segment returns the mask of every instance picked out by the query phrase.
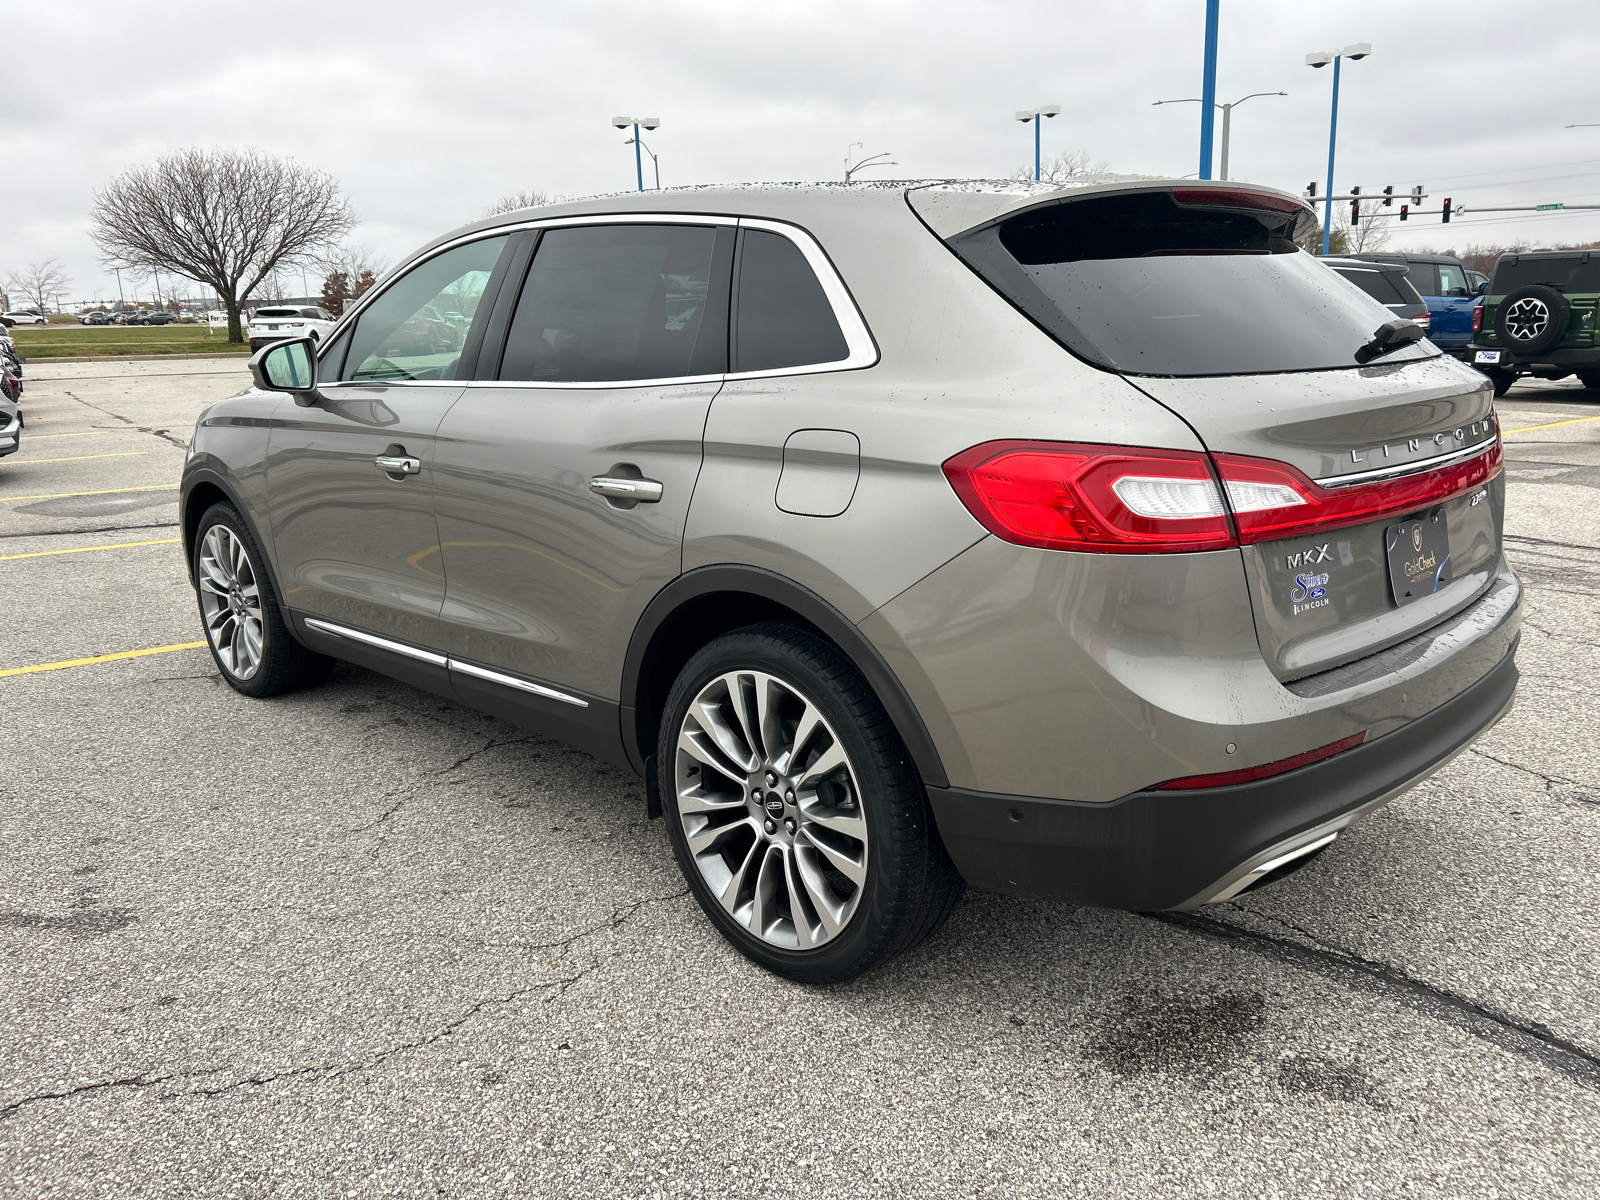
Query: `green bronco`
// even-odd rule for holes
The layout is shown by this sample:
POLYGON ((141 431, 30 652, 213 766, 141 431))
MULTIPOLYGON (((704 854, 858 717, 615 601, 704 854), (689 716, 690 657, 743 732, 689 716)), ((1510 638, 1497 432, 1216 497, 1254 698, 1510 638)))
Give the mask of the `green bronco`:
POLYGON ((1600 342, 1596 338, 1597 309, 1600 305, 1600 251, 1567 250, 1511 254, 1499 258, 1486 294, 1473 315, 1472 363, 1492 379, 1496 396, 1502 396, 1520 374, 1553 381, 1575 373, 1587 389, 1600 390, 1600 342))

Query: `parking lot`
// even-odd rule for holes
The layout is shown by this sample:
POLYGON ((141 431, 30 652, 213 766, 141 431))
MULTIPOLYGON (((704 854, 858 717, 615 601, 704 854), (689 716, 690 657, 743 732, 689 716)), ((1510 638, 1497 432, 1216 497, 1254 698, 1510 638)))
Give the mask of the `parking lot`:
POLYGON ((361 669, 341 667, 326 687, 259 703, 233 694, 205 651, 177 540, 176 484, 195 415, 248 380, 237 360, 30 366, 22 453, 0 462, 0 713, 7 767, 0 777, 0 1190, 9 1195, 594 1196, 1594 1196, 1600 1187, 1600 766, 1592 682, 1600 668, 1600 406, 1572 382, 1516 385, 1500 404, 1509 462, 1508 543, 1527 590, 1518 706, 1474 748, 1282 883, 1196 915, 1143 916, 969 894, 937 937, 888 968, 836 990, 806 989, 760 972, 726 945, 686 895, 660 824, 648 824, 637 782, 580 754, 361 669), (104 656, 110 660, 39 671, 15 670, 104 656))

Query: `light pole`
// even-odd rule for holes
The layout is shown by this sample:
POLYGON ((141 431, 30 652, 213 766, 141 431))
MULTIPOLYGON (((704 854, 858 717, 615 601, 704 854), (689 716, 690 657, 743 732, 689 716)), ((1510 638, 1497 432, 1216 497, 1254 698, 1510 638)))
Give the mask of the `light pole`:
MULTIPOLYGON (((1249 99, 1261 96, 1287 96, 1286 92, 1281 91, 1274 93, 1252 93, 1236 101, 1213 105, 1222 110, 1223 116, 1221 147, 1220 180, 1227 181, 1229 177, 1231 110, 1249 99)), ((1164 104, 1194 102, 1202 104, 1201 98, 1186 98, 1153 102, 1153 107, 1164 104)))
POLYGON ((620 116, 611 118, 613 126, 619 129, 625 129, 632 125, 633 137, 630 142, 635 146, 637 190, 643 192, 642 171, 642 158, 640 136, 640 129, 653 130, 659 127, 660 122, 658 118, 650 117, 631 117, 620 116))
POLYGON ((1035 181, 1039 181, 1041 176, 1041 143, 1040 130, 1042 119, 1056 116, 1061 112, 1059 104, 1043 105, 1033 110, 1020 110, 1015 113, 1015 120, 1024 123, 1033 122, 1035 137, 1035 181))
POLYGON ((118 308, 119 313, 125 307, 125 303, 120 276, 120 268, 113 268, 118 284, 119 295, 118 308))
POLYGON ((1331 62, 1334 68, 1332 88, 1329 147, 1325 205, 1324 233, 1322 254, 1328 256, 1331 234, 1331 219, 1341 58, 1347 57, 1355 62, 1371 54, 1371 45, 1367 43, 1353 43, 1335 51, 1312 52, 1306 55, 1305 63, 1314 68, 1320 68, 1331 62))
MULTIPOLYGON (((652 157, 654 172, 654 182, 655 190, 660 190, 659 165, 659 159, 657 154, 651 150, 647 143, 643 143, 641 138, 638 143, 643 147, 645 153, 649 153, 652 157)), ((623 144, 631 144, 634 139, 630 139, 623 144)))
MULTIPOLYGON (((1198 177, 1203 180, 1211 179, 1213 127, 1216 85, 1216 67, 1219 14, 1219 0, 1207 0, 1203 56, 1201 140, 1198 177)), ((1224 152, 1224 178, 1226 178, 1226 152, 1224 152)), ((1223 138, 1226 144, 1226 131, 1223 138)), ((1227 121, 1225 112, 1225 131, 1227 121)))
POLYGON ((883 152, 870 156, 864 157, 852 163, 852 151, 859 146, 864 150, 864 143, 858 142, 850 144, 847 148, 847 153, 844 160, 845 164, 844 182, 848 184, 852 182, 855 174, 864 169, 874 169, 891 165, 899 165, 893 160, 881 162, 876 160, 885 159, 890 152, 883 152))

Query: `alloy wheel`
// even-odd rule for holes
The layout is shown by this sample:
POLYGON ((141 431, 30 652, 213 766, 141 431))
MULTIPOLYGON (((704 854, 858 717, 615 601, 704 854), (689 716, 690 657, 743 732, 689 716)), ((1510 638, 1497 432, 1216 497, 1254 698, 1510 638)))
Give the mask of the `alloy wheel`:
POLYGON ((1516 301, 1506 310, 1505 321, 1506 330, 1513 339, 1525 342, 1533 340, 1543 333, 1550 321, 1550 312, 1547 305, 1535 297, 1529 296, 1516 301))
POLYGON ((205 626, 212 646, 220 662, 236 679, 249 680, 261 666, 264 640, 261 600, 255 568, 241 539, 226 525, 214 524, 205 532, 198 560, 199 593, 205 626))
POLYGON ((688 707, 676 739, 673 776, 678 815, 690 854, 709 890, 736 921, 767 944, 793 950, 815 949, 840 935, 856 912, 867 881, 869 837, 855 770, 842 742, 816 705, 783 679, 757 670, 739 670, 719 675, 703 686, 688 707))

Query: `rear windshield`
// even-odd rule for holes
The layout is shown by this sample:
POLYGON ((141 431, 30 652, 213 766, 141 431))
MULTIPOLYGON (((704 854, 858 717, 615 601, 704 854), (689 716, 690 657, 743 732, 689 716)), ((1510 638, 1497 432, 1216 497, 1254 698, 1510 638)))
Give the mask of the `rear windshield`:
POLYGON ((1600 293, 1600 256, 1576 255, 1569 257, 1536 258, 1527 256, 1501 260, 1495 268, 1490 292, 1501 295, 1528 284, 1544 284, 1555 287, 1566 293, 1600 293))
POLYGON ((257 316, 277 318, 286 317, 292 317, 300 315, 300 311, 293 308, 263 308, 257 310, 257 316))
MULTIPOLYGON (((1356 367, 1355 353, 1393 313, 1342 280, 1296 244, 1295 236, 1308 232, 1313 218, 1305 211, 1183 206, 1164 190, 1056 202, 956 237, 951 245, 987 281, 1077 355, 1098 366, 1126 373, 1171 376, 1230 375, 1356 367)), ((1413 345, 1380 359, 1386 364, 1433 356, 1437 352, 1413 345)))

